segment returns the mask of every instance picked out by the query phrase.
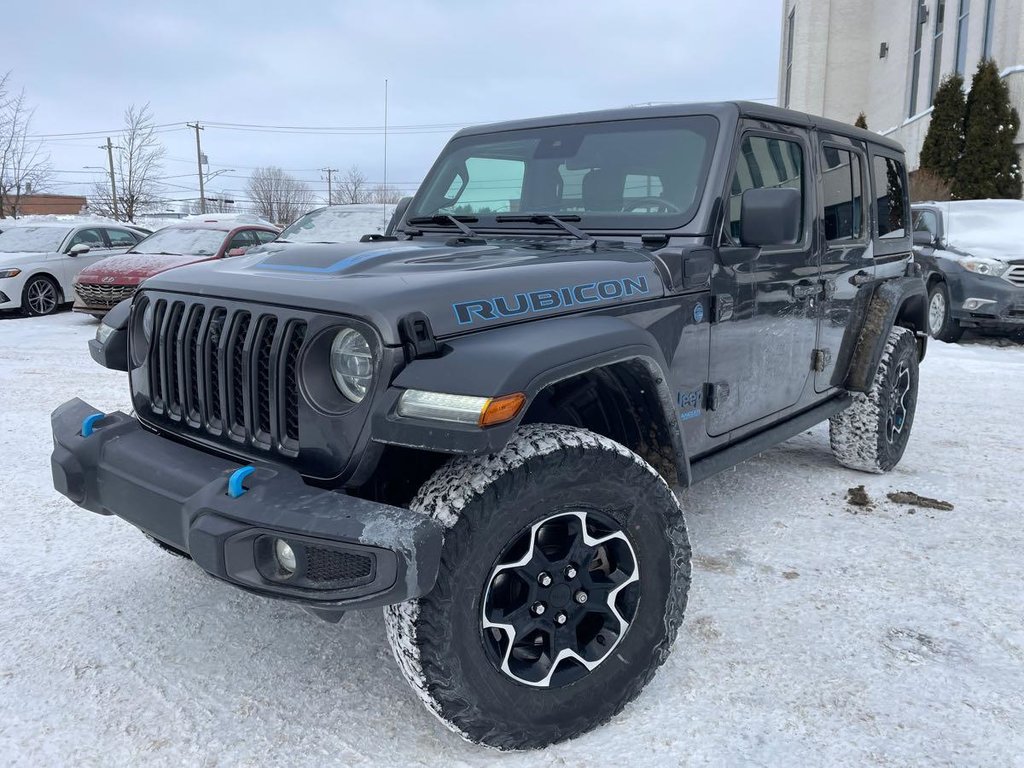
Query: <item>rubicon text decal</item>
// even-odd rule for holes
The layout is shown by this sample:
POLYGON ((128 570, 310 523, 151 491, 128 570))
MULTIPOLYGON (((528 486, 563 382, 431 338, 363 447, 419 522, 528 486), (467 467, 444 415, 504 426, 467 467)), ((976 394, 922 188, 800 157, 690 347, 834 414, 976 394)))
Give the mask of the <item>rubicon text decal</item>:
POLYGON ((555 309, 615 300, 636 295, 641 296, 650 293, 647 277, 640 275, 634 278, 615 279, 534 291, 457 303, 453 307, 458 323, 462 325, 483 321, 549 311, 555 309))

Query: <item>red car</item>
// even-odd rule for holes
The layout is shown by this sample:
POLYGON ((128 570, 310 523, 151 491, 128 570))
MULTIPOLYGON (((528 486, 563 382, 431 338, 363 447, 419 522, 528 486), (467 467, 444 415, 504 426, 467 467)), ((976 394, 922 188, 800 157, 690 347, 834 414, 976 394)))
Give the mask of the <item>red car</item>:
POLYGON ((140 242, 124 254, 104 259, 81 271, 74 282, 74 310, 102 317, 119 302, 132 296, 140 283, 152 275, 177 267, 198 262, 240 255, 250 248, 272 241, 280 231, 268 225, 241 224, 237 221, 210 221, 185 222, 161 229, 140 242))

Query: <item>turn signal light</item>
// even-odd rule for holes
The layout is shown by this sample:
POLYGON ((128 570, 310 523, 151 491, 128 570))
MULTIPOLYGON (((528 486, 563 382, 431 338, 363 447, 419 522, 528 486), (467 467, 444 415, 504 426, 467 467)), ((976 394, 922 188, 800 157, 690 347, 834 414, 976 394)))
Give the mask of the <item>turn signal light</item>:
POLYGON ((481 413, 478 424, 482 427, 487 427, 503 423, 515 418, 526 402, 526 396, 522 393, 516 393, 511 395, 490 399, 481 413))

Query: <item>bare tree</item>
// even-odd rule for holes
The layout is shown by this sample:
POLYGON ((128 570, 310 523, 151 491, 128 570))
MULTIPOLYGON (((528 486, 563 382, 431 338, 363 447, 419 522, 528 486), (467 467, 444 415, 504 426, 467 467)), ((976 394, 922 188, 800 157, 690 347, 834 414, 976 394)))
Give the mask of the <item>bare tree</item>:
POLYGON ((44 186, 50 175, 49 155, 43 150, 41 140, 30 138, 30 128, 34 110, 28 106, 24 89, 14 95, 9 91, 10 72, 0 76, 0 220, 8 215, 16 216, 21 197, 44 186))
POLYGON ((374 186, 369 195, 369 201, 373 203, 384 204, 395 204, 399 202, 403 196, 403 191, 389 185, 385 185, 381 183, 374 186))
POLYGON ((371 202, 372 191, 366 176, 358 166, 352 165, 342 177, 334 192, 332 202, 334 204, 355 204, 371 202))
POLYGON ((247 195, 255 212, 266 220, 282 226, 290 224, 313 206, 313 193, 307 185, 288 174, 278 167, 261 167, 253 171, 247 184, 247 195))
MULTIPOLYGON (((124 113, 124 127, 114 151, 114 171, 117 200, 116 212, 121 219, 133 222, 140 212, 161 202, 159 194, 159 175, 162 168, 161 161, 166 151, 156 136, 152 114, 148 103, 140 108, 131 105, 124 113)), ((109 179, 95 184, 90 200, 90 208, 99 213, 110 216, 115 216, 115 208, 112 203, 109 179)))

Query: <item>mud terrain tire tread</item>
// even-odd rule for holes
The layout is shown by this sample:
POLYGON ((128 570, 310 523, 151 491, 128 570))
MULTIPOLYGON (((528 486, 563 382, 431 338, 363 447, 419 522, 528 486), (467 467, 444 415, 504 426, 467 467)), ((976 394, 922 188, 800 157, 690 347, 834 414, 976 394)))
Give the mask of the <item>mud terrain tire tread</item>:
MULTIPOLYGON (((402 673, 430 711, 449 728, 470 741, 502 749, 534 749, 577 736, 609 720, 639 694, 668 655, 683 617, 690 579, 690 550, 683 516, 673 491, 650 465, 624 446, 587 430, 559 425, 536 424, 519 427, 503 450, 487 456, 455 458, 440 469, 423 486, 410 506, 441 523, 447 529, 437 584, 427 596, 384 608, 387 637, 402 673), (509 516, 519 514, 521 523, 529 509, 514 507, 517 501, 547 484, 569 489, 572 478, 598 478, 605 483, 611 478, 638 502, 633 518, 625 512, 631 537, 656 537, 666 555, 661 582, 641 599, 657 601, 662 592, 664 609, 656 615, 645 612, 645 625, 639 626, 639 615, 612 656, 627 654, 630 635, 654 640, 627 663, 607 659, 586 678, 562 689, 536 689, 518 684, 458 650, 460 636, 474 633, 458 631, 457 590, 467 600, 474 592, 470 575, 460 576, 477 562, 489 567, 498 552, 489 550, 488 533, 519 522, 509 516), (548 706, 557 714, 538 726, 516 713, 535 711, 529 704, 548 706), (481 690, 467 682, 475 676, 489 681, 492 691, 481 690), (619 687, 595 690, 594 686, 613 679, 619 687), (495 690, 507 701, 502 710, 495 699, 495 690), (509 699, 522 701, 522 706, 506 706, 509 699), (591 680, 604 670, 601 680, 591 680)), ((469 613, 479 633, 479 597, 473 597, 469 613)), ((655 564, 641 560, 641 570, 656 571, 655 564)))
POLYGON ((849 468, 878 474, 890 471, 902 458, 912 429, 918 390, 918 349, 914 332, 902 327, 892 327, 870 390, 866 393, 854 393, 853 405, 830 419, 830 443, 832 452, 839 463, 849 468), (892 381, 899 364, 904 358, 910 367, 911 389, 907 396, 907 415, 901 438, 896 444, 890 444, 884 435, 886 416, 892 381))

